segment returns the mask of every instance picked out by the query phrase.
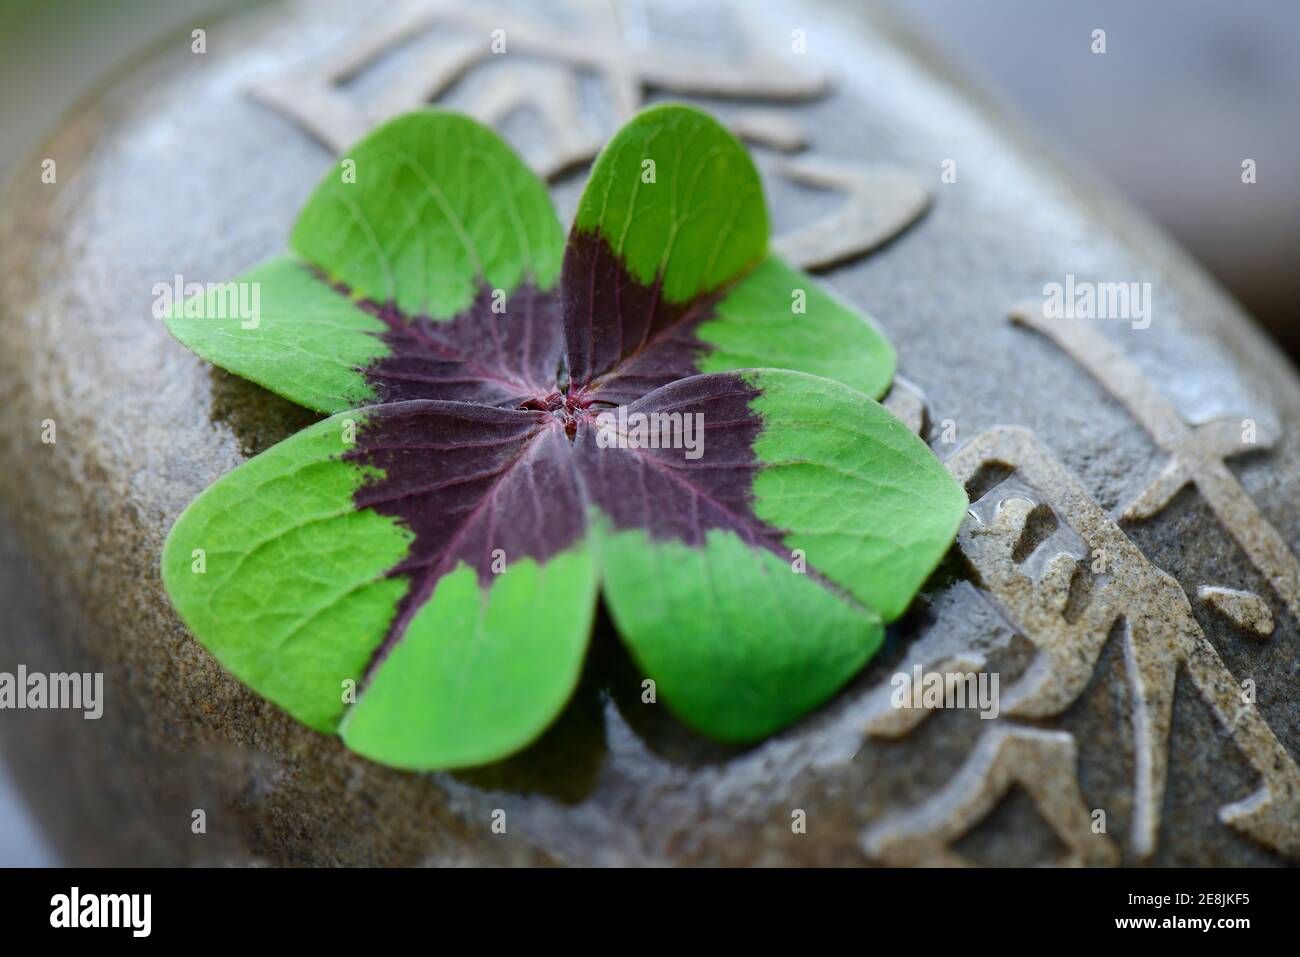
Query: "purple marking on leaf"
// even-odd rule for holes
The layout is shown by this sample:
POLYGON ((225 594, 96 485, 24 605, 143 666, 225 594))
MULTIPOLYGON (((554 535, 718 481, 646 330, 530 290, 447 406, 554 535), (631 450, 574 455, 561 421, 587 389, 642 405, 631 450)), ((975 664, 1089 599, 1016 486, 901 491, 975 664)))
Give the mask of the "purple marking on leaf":
POLYGON ((450 321, 404 316, 389 304, 357 303, 389 327, 382 336, 392 352, 363 370, 384 404, 361 411, 356 446, 344 458, 382 473, 354 493, 355 507, 394 517, 414 535, 407 556, 388 573, 411 581, 365 674, 373 674, 444 576, 464 561, 487 589, 498 557, 508 565, 527 557, 542 563, 582 539, 588 502, 598 507, 618 529, 642 528, 653 538, 701 547, 709 529, 729 529, 749 544, 788 557, 782 531, 763 522, 753 511, 754 441, 764 425, 750 404, 760 392, 737 374, 696 375, 696 361, 705 348, 694 331, 711 313, 716 294, 683 306, 664 303, 657 288, 635 282, 601 237, 571 235, 563 269, 563 324, 557 295, 526 286, 513 292, 504 315, 492 312, 492 290, 483 289, 471 307, 450 321), (599 416, 623 406, 627 415, 673 414, 702 422, 700 457, 691 459, 686 448, 601 448, 599 416), (570 375, 566 384, 556 380, 567 342, 570 375))
POLYGON ((446 399, 514 407, 531 398, 547 395, 554 389, 563 347, 563 334, 557 295, 525 284, 508 295, 503 313, 493 313, 493 290, 483 287, 470 308, 447 321, 401 315, 393 305, 361 304, 390 328, 382 337, 391 352, 362 370, 385 402, 413 399, 446 399))
MULTIPOLYGON (((394 304, 355 298, 355 306, 381 320, 388 328, 380 336, 390 351, 361 370, 381 403, 423 399, 470 402, 513 408, 531 399, 544 397, 555 389, 558 367, 563 357, 564 339, 557 293, 523 283, 500 301, 501 312, 494 311, 494 290, 482 285, 470 307, 448 320, 403 314, 394 304)), ((352 300, 352 290, 344 283, 330 282, 332 288, 352 300)), ((321 281, 330 281, 316 270, 312 270, 321 281)))
POLYGON ((695 547, 704 544, 706 531, 716 528, 731 530, 749 544, 788 554, 781 542, 783 532, 761 521, 752 510, 752 477, 761 466, 754 456, 753 443, 762 428, 762 420, 749 406, 759 391, 737 375, 724 373, 697 376, 675 382, 627 405, 628 422, 634 413, 676 413, 703 416, 702 456, 690 460, 684 448, 601 448, 597 436, 598 422, 587 420, 579 429, 574 451, 591 501, 610 519, 616 529, 642 528, 654 539, 678 540, 695 547))
POLYGON ((710 317, 720 294, 716 292, 685 304, 672 304, 662 299, 659 281, 648 287, 632 277, 604 238, 597 233, 572 233, 569 238, 563 263, 561 284, 565 338, 571 381, 590 386, 595 397, 613 404, 625 404, 675 380, 698 374, 698 357, 710 347, 694 335, 699 324, 710 317))
POLYGON ((416 612, 429 599, 438 580, 463 562, 475 570, 484 589, 489 585, 496 556, 508 570, 510 564, 529 557, 541 563, 580 540, 585 531, 585 505, 562 419, 543 411, 507 409, 456 402, 413 400, 360 410, 356 446, 344 459, 382 472, 382 476, 364 484, 353 496, 358 510, 369 508, 397 519, 415 536, 407 555, 389 574, 409 577, 410 584, 385 639, 372 660, 369 674, 400 638, 416 612))
MULTIPOLYGON (((678 380, 626 405, 628 418, 635 412, 701 415, 704 433, 701 457, 691 460, 683 448, 600 448, 597 438, 599 412, 595 409, 579 423, 574 451, 587 497, 618 530, 643 529, 651 539, 680 541, 692 547, 703 547, 708 530, 720 529, 732 532, 752 547, 767 549, 787 562, 793 553, 783 542, 786 532, 763 521, 753 510, 753 476, 763 467, 754 454, 754 443, 764 424, 750 403, 762 392, 735 373, 714 373, 678 380)), ((851 606, 862 607, 859 601, 810 563, 803 572, 851 606)))

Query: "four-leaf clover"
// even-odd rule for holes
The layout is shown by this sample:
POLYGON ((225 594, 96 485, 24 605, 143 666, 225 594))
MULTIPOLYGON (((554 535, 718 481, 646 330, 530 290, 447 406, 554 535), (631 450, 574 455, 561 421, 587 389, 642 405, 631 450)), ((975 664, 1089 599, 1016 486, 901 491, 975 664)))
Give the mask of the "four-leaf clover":
POLYGON ((530 744, 566 706, 582 667, 600 594, 625 644, 671 710, 700 732, 731 742, 764 737, 827 699, 867 661, 949 546, 965 511, 965 496, 927 447, 877 403, 893 378, 894 352, 875 328, 768 252, 768 220, 758 174, 743 147, 708 115, 684 106, 657 106, 632 119, 597 158, 567 242, 542 184, 492 131, 460 115, 427 110, 392 120, 354 147, 314 192, 291 234, 290 251, 238 279, 258 286, 256 322, 221 316, 216 291, 176 309, 167 321, 175 337, 202 357, 329 417, 252 459, 207 489, 175 522, 161 558, 167 594, 196 637, 235 675, 310 727, 339 734, 350 749, 393 766, 428 769, 489 763, 530 744), (627 422, 664 424, 653 442, 627 422))

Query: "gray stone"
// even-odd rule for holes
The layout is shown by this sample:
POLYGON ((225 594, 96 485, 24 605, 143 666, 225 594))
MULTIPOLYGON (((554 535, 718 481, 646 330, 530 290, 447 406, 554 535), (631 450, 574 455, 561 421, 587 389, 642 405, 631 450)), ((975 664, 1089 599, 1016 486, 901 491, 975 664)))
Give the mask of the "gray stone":
MULTIPOLYGON (((1300 666, 1293 567, 1300 538, 1300 382, 1258 331, 1190 261, 1101 187, 1071 171, 970 93, 923 44, 874 7, 764 4, 752 38, 788 49, 791 29, 807 28, 811 62, 830 75, 830 91, 774 89, 763 105, 796 121, 813 157, 909 171, 930 195, 929 212, 895 239, 824 273, 824 282, 878 319, 900 352, 900 371, 924 399, 926 435, 978 498, 957 548, 873 663, 825 708, 756 747, 732 750, 703 740, 639 697, 641 678, 604 622, 577 695, 559 722, 533 747, 500 765, 452 774, 408 774, 373 765, 296 723, 228 675, 177 621, 159 584, 158 555, 171 521, 210 482, 313 419, 310 414, 207 365, 173 341, 150 312, 154 282, 224 280, 282 249, 296 213, 333 154, 267 93, 356 43, 376 12, 334 2, 260 11, 210 25, 203 57, 178 38, 74 115, 40 154, 58 159, 58 184, 41 185, 37 162, 21 165, 0 209, 0 428, 4 611, 0 670, 105 671, 106 715, 96 723, 69 712, 4 712, 0 740, 12 772, 65 859, 80 863, 511 863, 848 864, 889 862, 1277 864, 1298 853, 1300 814, 1293 758, 1300 750, 1300 666), (891 677, 916 665, 996 672, 1022 712, 983 722, 974 711, 941 711, 923 720, 887 706, 891 677), (1154 299, 1149 329, 1114 320, 1037 329, 1009 314, 1070 274, 1087 281, 1150 281, 1154 299), (1265 639, 1195 598, 1202 585, 1252 593, 1269 608, 1275 627, 1265 639), (1187 425, 1254 420, 1258 444, 1233 450, 1216 429, 1178 432, 1168 416, 1187 425), (1137 637, 1072 632, 1107 600, 1137 637), (1168 783, 1153 796, 1137 783, 1167 753, 1168 783), (1088 575, 1098 542, 1109 542, 1116 570, 1088 575), (1148 730, 1160 726, 1159 677, 1172 699, 1167 740, 1148 730), (1193 480, 1182 488, 1157 481, 1172 460, 1193 480), (1220 812, 1264 787, 1255 809, 1220 812), (1234 704, 1242 680, 1254 681, 1254 703, 1234 704), (491 834, 491 813, 506 810, 508 834, 491 834), (206 810, 207 834, 191 833, 193 809, 206 810), (44 419, 57 422, 57 444, 40 442, 44 419), (956 183, 939 178, 946 159, 956 159, 956 183), (1107 814, 1104 835, 1089 827, 1098 808, 1107 814), (806 834, 791 828, 795 810, 806 812, 806 834)), ((647 23, 649 39, 689 63, 716 65, 726 12, 695 11, 647 23)), ((836 208, 836 199, 786 177, 771 150, 760 155, 777 226, 789 232, 836 208)), ((409 48, 379 57, 336 94, 379 103, 414 55, 409 48)), ((618 108, 585 80, 578 88, 582 117, 607 136, 618 108)), ((507 119, 506 128, 532 157, 546 146, 540 125, 507 119)), ((476 76, 508 65, 479 65, 443 99, 455 107, 473 103, 476 76)), ((582 170, 554 179, 562 216, 571 214, 582 170)), ((699 97, 726 119, 758 104, 699 97)))

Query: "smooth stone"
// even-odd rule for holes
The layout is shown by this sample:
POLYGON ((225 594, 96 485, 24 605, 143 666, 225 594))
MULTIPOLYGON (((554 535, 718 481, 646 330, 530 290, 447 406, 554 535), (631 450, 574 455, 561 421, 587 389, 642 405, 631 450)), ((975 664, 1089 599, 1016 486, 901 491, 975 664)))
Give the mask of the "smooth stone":
MULTIPOLYGON (((940 711, 922 722, 878 706, 894 674, 939 661, 1001 673, 1003 696, 1034 659, 1034 646, 976 586, 988 575, 956 551, 874 661, 831 703, 768 741, 741 751, 705 741, 641 698, 640 676, 604 622, 580 688, 565 714, 537 744, 506 762, 473 771, 417 775, 378 767, 298 724, 231 678, 177 621, 159 584, 158 557, 167 529, 191 498, 242 461, 313 420, 309 413, 209 366, 173 341, 151 313, 151 288, 162 280, 223 281, 283 248, 294 217, 333 153, 248 89, 272 80, 285 65, 322 61, 372 18, 337 3, 265 10, 208 25, 208 53, 197 58, 181 36, 73 116, 39 155, 58 158, 58 184, 41 185, 38 158, 21 167, 0 208, 0 446, 11 466, 0 472, 1 667, 105 673, 105 717, 89 723, 77 712, 10 712, 0 722, 0 743, 16 779, 64 858, 72 863, 483 864, 854 864, 893 859, 1034 863, 1060 859, 1064 845, 1035 805, 1107 811, 1107 836, 1072 848, 1087 863, 1278 864, 1297 835, 1284 814, 1274 849, 1220 821, 1219 808, 1254 791, 1257 778, 1185 676, 1173 700, 1168 777, 1153 846, 1143 852, 1135 830, 1133 705, 1121 646, 1111 639, 1078 694, 1043 721, 981 721, 975 711, 940 711), (944 839, 898 838, 898 820, 953 784, 961 767, 979 757, 991 726, 1026 728, 1020 785, 961 809, 968 824, 944 839), (57 422, 57 443, 40 442, 45 419, 57 422), (506 811, 506 834, 492 833, 495 810, 506 811), (205 833, 193 832, 194 810, 204 810, 205 833), (1029 799, 1024 779, 1045 789, 1029 799)), ((894 395, 945 458, 997 426, 1022 426, 1065 467, 1100 510, 1035 566, 1067 608, 1073 565, 1086 539, 1151 483, 1169 458, 1127 409, 1059 346, 1007 316, 1067 276, 1154 283, 1152 327, 1113 322, 1096 327, 1189 422, 1252 415, 1275 444, 1232 463, 1232 471, 1284 543, 1300 543, 1300 382, 1267 340, 1197 267, 1105 188, 1068 170, 969 91, 935 54, 873 6, 856 12, 774 4, 750 13, 782 44, 798 24, 835 81, 828 95, 780 105, 706 100, 721 113, 759 104, 797 119, 816 155, 910 169, 930 190, 929 212, 897 239, 825 273, 823 281, 886 328, 914 393, 894 395), (957 182, 941 181, 944 160, 956 158, 957 182)), ((1248 591, 1266 600, 1276 626, 1267 641, 1248 634, 1197 600, 1188 611, 1235 679, 1254 679, 1260 713, 1290 756, 1300 753, 1300 664, 1296 617, 1196 491, 1185 490, 1149 518, 1122 526, 1146 557, 1194 597, 1202 584, 1248 591)), ((833 203, 777 177, 762 160, 776 225, 788 232, 833 203)), ((990 522, 1046 520, 1031 490, 976 504, 990 522)), ((709 33, 712 15, 671 22, 675 54, 709 33)), ((571 215, 582 171, 557 181, 561 216, 571 215)), ((1141 609, 1156 628, 1184 613, 1174 601, 1141 609)), ((798 148, 801 139, 782 127, 781 148, 798 148)))

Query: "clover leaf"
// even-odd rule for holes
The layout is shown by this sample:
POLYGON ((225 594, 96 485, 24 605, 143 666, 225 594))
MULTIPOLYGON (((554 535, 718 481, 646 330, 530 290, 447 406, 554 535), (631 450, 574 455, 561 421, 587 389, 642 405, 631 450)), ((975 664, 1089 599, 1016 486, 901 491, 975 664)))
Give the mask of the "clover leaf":
POLYGON ((393 766, 428 769, 489 763, 530 744, 567 704, 583 664, 599 594, 635 660, 681 720, 726 741, 757 740, 825 701, 876 652, 886 623, 898 617, 953 541, 966 497, 926 446, 876 402, 892 381, 894 353, 876 329, 768 252, 768 223, 759 177, 743 146, 706 114, 678 105, 639 113, 597 158, 567 243, 543 185, 493 132, 458 114, 422 110, 388 122, 346 154, 311 196, 290 237, 290 251, 239 278, 259 289, 257 317, 223 315, 212 291, 167 318, 173 336, 205 359, 329 416, 239 467, 199 496, 176 521, 162 554, 163 582, 176 609, 199 640, 237 677, 311 727, 338 734, 353 751, 393 766))

